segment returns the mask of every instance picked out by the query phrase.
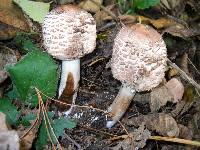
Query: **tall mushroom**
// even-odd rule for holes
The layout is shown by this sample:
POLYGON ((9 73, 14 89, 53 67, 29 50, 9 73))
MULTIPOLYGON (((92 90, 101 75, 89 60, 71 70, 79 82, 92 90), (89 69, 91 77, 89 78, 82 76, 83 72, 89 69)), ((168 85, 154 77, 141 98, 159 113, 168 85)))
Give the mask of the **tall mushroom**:
POLYGON ((94 19, 91 14, 73 5, 61 5, 48 13, 45 17, 44 22, 42 27, 43 35, 44 45, 48 53, 57 59, 62 60, 62 69, 59 89, 58 94, 59 98, 64 98, 69 97, 73 95, 73 104, 76 98, 78 85, 80 78, 80 57, 92 52, 95 48, 96 44, 96 24, 94 19))
POLYGON ((165 73, 166 68, 167 52, 166 46, 163 40, 161 35, 154 29, 149 26, 140 24, 136 24, 129 27, 124 27, 120 30, 115 39, 114 42, 112 57, 111 62, 111 70, 114 77, 115 78, 121 81, 122 85, 117 96, 114 101, 108 109, 108 110, 112 115, 112 120, 107 122, 107 127, 110 128, 122 117, 132 100, 134 96, 136 91, 140 92, 141 91, 146 91, 150 90, 158 85, 163 80, 165 73))

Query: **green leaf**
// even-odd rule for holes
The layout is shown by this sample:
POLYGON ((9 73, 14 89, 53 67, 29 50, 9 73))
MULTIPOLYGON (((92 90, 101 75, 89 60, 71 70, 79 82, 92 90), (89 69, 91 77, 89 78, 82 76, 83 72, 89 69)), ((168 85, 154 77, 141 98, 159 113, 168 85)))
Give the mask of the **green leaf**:
POLYGON ((19 99, 20 97, 19 93, 14 85, 12 90, 7 92, 6 95, 8 98, 13 99, 19 99))
MULTIPOLYGON (((58 119, 52 120, 53 115, 52 117, 48 112, 48 115, 51 121, 51 125, 55 134, 57 138, 62 135, 63 132, 65 128, 66 128, 70 129, 75 127, 76 125, 76 123, 71 119, 65 117, 61 117, 58 119)), ((41 126, 39 130, 39 136, 36 143, 36 149, 38 150, 42 150, 45 145, 46 145, 49 138, 47 134, 45 123, 44 121, 43 121, 41 126)), ((48 126, 50 134, 52 139, 54 143, 55 144, 56 144, 56 140, 53 135, 49 127, 48 126)))
POLYGON ((36 150, 43 150, 45 145, 47 144, 48 136, 46 131, 46 127, 44 121, 42 121, 42 123, 39 129, 39 133, 38 138, 35 144, 36 148, 36 150))
POLYGON ((138 8, 139 9, 145 9, 150 7, 153 6, 157 5, 160 1, 161 0, 134 0, 134 7, 138 8))
POLYGON ((35 120, 37 116, 35 115, 37 114, 30 113, 29 114, 21 118, 23 119, 19 121, 18 124, 22 124, 23 126, 28 127, 32 124, 29 122, 35 120))
POLYGON ((30 38, 31 37, 29 36, 34 34, 20 32, 18 33, 17 34, 13 40, 13 42, 16 46, 20 48, 20 52, 24 54, 25 54, 30 51, 38 50, 40 49, 36 47, 33 43, 30 38))
POLYGON ((13 0, 14 2, 18 4, 27 15, 35 21, 40 22, 38 23, 42 23, 46 14, 49 12, 50 4, 50 3, 37 2, 28 0, 13 0))
MULTIPOLYGON (((35 90, 35 86, 36 87, 45 94, 51 97, 55 96, 56 93, 58 76, 57 71, 57 66, 52 58, 46 53, 39 51, 35 50, 37 51, 31 51, 15 65, 8 68, 8 72, 9 72, 13 83, 19 93, 22 100, 27 104, 33 106, 37 106, 38 102, 37 97, 35 90)), ((43 97, 44 102, 47 98, 43 96, 43 97)))
MULTIPOLYGON (((62 135, 63 131, 65 128, 70 129, 74 128, 75 126, 76 128, 76 124, 75 121, 74 121, 71 119, 64 117, 60 117, 59 119, 55 119, 52 123, 52 126, 54 130, 55 134, 57 138, 62 135)), ((55 138, 53 141, 56 143, 55 138)))
POLYGON ((17 110, 17 107, 13 105, 10 99, 6 98, 1 98, 0 101, 0 112, 2 112, 6 115, 6 119, 9 124, 11 125, 15 125, 16 123, 16 122, 21 114, 21 112, 17 110))

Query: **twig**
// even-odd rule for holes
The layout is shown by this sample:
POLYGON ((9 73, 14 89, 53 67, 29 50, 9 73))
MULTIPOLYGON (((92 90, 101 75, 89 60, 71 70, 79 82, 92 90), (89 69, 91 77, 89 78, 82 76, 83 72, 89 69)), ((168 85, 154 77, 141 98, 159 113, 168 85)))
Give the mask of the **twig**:
POLYGON ((99 130, 89 127, 81 125, 82 128, 88 130, 94 131, 96 134, 98 132, 109 136, 116 137, 119 135, 116 135, 109 133, 99 130))
POLYGON ((152 136, 148 139, 159 141, 165 141, 169 142, 178 143, 182 144, 195 146, 200 147, 200 142, 198 141, 193 141, 184 139, 174 138, 167 137, 157 136, 152 136))
POLYGON ((52 134, 53 134, 54 138, 55 140, 56 138, 56 141, 58 144, 61 150, 62 150, 62 148, 55 134, 49 119, 47 112, 43 103, 42 101, 41 105, 42 104, 43 111, 46 117, 47 122, 52 134))
POLYGON ((38 96, 39 106, 41 109, 42 107, 42 112, 44 120, 44 121, 46 128, 47 134, 49 138, 51 143, 54 150, 56 150, 56 148, 54 144, 53 145, 53 141, 51 137, 47 123, 45 114, 44 113, 42 102, 42 98, 38 89, 36 87, 35 89, 36 91, 38 96))
POLYGON ((68 135, 64 132, 64 136, 70 141, 79 149, 81 149, 81 146, 74 140, 68 135))
POLYGON ((196 89, 200 90, 200 85, 190 77, 182 70, 178 67, 175 63, 171 62, 172 61, 168 59, 167 61, 169 65, 176 69, 181 75, 182 77, 183 78, 192 84, 196 89))
POLYGON ((98 58, 89 64, 87 65, 90 67, 98 62, 106 59, 105 57, 102 57, 98 58))
POLYGON ((89 0, 92 2, 103 10, 108 14, 114 19, 115 19, 118 23, 119 19, 115 14, 110 11, 105 7, 93 0, 89 0))
POLYGON ((187 58, 189 62, 193 67, 200 76, 200 72, 196 67, 191 60, 187 57, 187 58))
POLYGON ((39 109, 37 115, 37 116, 34 122, 28 130, 29 131, 26 131, 20 138, 20 142, 32 129, 36 129, 35 128, 38 123, 40 119, 41 108, 39 106, 39 109))
MULTIPOLYGON (((44 105, 43 101, 41 97, 40 92, 36 87, 35 89, 36 91, 38 96, 39 104, 42 108, 42 111, 46 127, 48 135, 50 136, 50 132, 48 130, 50 128, 52 135, 53 133, 54 138, 58 144, 61 150, 62 150, 62 148, 54 132, 49 119, 47 112, 44 105), (49 128, 48 127, 49 125, 49 128)), ((51 140, 53 146, 54 148, 54 145, 51 138, 49 139, 51 140)))
MULTIPOLYGON (((156 136, 150 136, 149 138, 150 140, 163 141, 177 143, 188 145, 190 145, 200 147, 200 143, 199 141, 195 141, 183 139, 177 138, 168 137, 156 136)), ((120 136, 114 137, 109 140, 113 140, 111 141, 115 140, 124 139, 129 138, 129 135, 122 135, 120 136)))

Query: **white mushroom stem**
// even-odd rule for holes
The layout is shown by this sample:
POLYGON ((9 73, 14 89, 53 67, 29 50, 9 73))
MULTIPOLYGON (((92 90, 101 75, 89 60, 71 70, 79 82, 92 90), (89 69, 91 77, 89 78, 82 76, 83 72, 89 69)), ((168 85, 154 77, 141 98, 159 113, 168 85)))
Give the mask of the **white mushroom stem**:
MULTIPOLYGON (((62 92, 68 92, 69 96, 71 95, 72 96, 73 94, 72 103, 73 105, 77 96, 77 90, 79 85, 80 75, 80 59, 76 59, 74 60, 70 60, 62 61, 62 68, 60 84, 58 93, 59 93, 58 99, 59 98, 63 95, 61 94, 67 94, 62 92), (70 78, 70 82, 69 80, 70 78), (67 88, 69 89, 66 89, 67 88), (70 89, 71 88, 73 89, 70 89)), ((67 115, 71 112, 71 109, 64 113, 67 115)))
POLYGON ((116 122, 118 122, 124 114, 129 106, 136 92, 135 90, 128 86, 124 85, 122 85, 118 93, 118 94, 115 99, 111 105, 108 109, 108 111, 112 116, 112 121, 107 121, 107 128, 111 128, 116 122))

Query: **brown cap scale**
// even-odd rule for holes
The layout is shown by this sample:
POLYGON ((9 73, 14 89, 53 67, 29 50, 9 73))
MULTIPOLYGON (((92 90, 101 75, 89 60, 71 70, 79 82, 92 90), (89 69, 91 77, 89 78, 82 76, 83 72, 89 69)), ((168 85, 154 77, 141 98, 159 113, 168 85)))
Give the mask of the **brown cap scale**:
MULTIPOLYGON (((48 53, 57 59, 62 60, 62 68, 61 79, 59 89, 59 97, 64 94, 64 93, 68 95, 72 95, 77 88, 80 77, 80 58, 87 54, 92 52, 95 48, 96 44, 96 24, 94 19, 91 14, 73 5, 63 5, 54 9, 48 13, 45 17, 44 22, 42 27, 43 35, 44 45, 48 53), (70 83, 70 85, 66 85, 66 83, 70 83)), ((75 93, 73 99, 77 98, 76 97, 76 92, 75 93)))
POLYGON ((122 86, 117 96, 112 104, 107 110, 113 115, 112 120, 107 122, 107 127, 111 127, 122 117, 129 105, 131 101, 135 94, 135 91, 146 91, 150 90, 160 84, 164 77, 166 68, 167 55, 167 51, 166 46, 163 40, 161 35, 154 29, 149 26, 140 24, 137 24, 130 27, 124 27, 120 30, 115 39, 114 43, 112 56, 111 63, 111 67, 112 73, 114 77, 122 82, 122 86))

